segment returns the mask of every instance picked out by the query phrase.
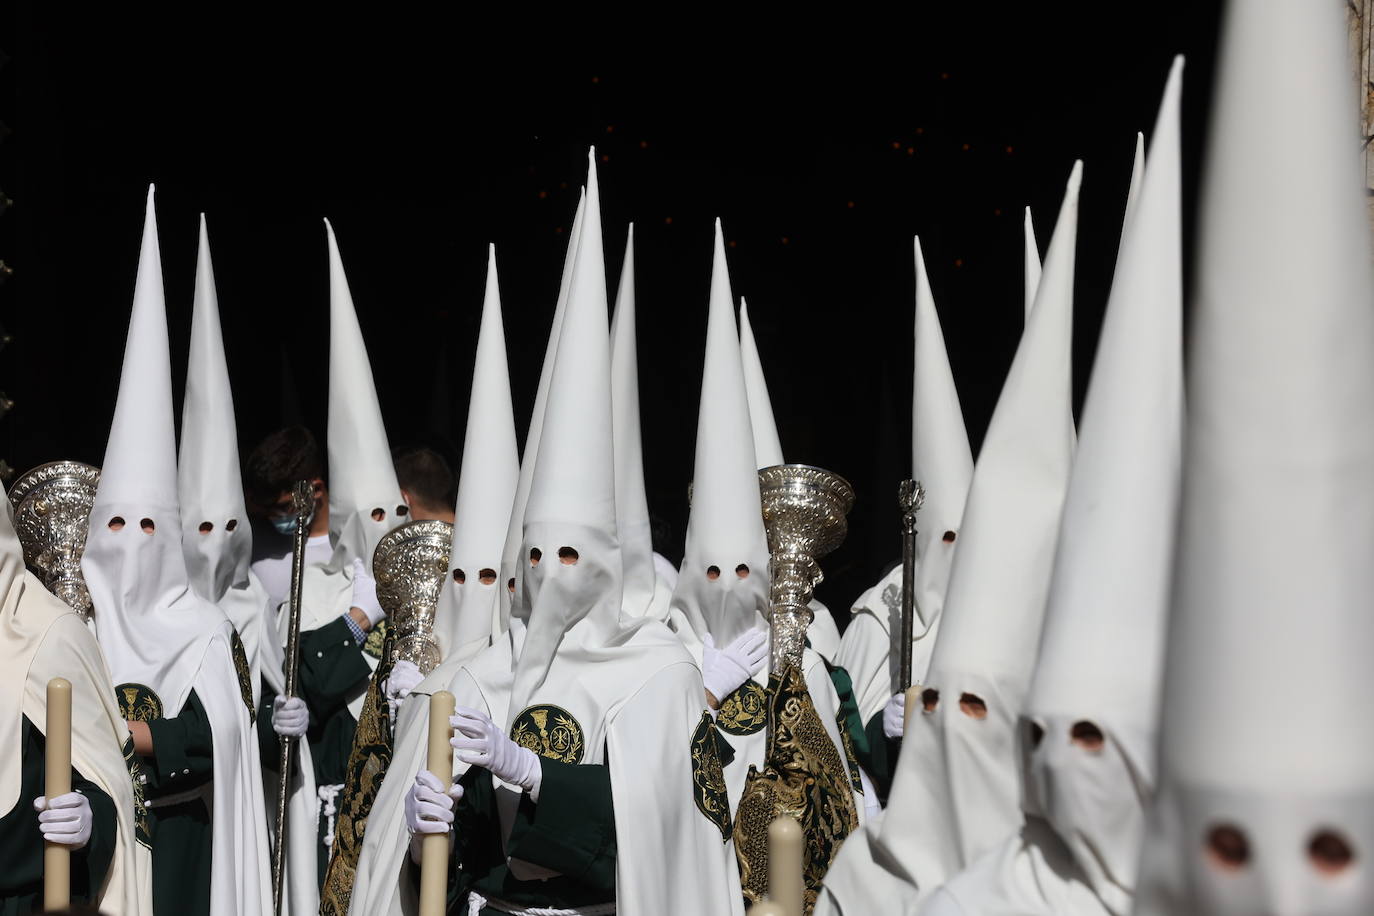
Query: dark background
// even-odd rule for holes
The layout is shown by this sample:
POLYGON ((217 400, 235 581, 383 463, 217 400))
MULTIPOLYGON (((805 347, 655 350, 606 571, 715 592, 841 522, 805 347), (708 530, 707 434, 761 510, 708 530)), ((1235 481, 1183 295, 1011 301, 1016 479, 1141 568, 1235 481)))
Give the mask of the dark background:
POLYGON ((1150 130, 1172 54, 1185 52, 1185 206, 1191 223, 1217 20, 1216 4, 911 4, 887 14, 748 27, 725 8, 657 9, 583 29, 531 9, 507 22, 479 22, 466 13, 425 16, 380 8, 370 20, 334 13, 288 23, 276 13, 92 17, 65 5, 11 4, 0 32, 0 188, 14 203, 0 219, 0 256, 15 271, 0 288, 0 323, 14 339, 0 352, 0 387, 16 404, 0 423, 0 455, 18 470, 61 457, 100 463, 116 394, 148 182, 155 182, 176 384, 184 378, 199 212, 207 213, 243 455, 270 430, 298 418, 324 434, 328 328, 324 215, 335 225, 393 445, 436 442, 457 464, 489 242, 496 242, 518 426, 523 440, 589 143, 597 147, 610 286, 614 291, 628 222, 635 221, 641 391, 649 504, 673 532, 660 551, 679 560, 697 411, 714 216, 724 220, 734 294, 747 296, 787 459, 841 472, 859 491, 847 543, 828 559, 819 597, 839 613, 899 555, 895 484, 910 471, 912 235, 920 234, 974 448, 978 447, 1022 327, 1021 208, 1032 206, 1043 253, 1073 159, 1085 159, 1076 284, 1076 397, 1081 402, 1113 267, 1136 130, 1150 130))

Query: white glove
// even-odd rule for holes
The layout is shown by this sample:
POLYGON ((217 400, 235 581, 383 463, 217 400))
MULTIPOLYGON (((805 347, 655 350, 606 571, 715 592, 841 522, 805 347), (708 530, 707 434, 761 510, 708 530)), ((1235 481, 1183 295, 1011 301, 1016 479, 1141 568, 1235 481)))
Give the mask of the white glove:
POLYGON ((427 770, 421 770, 417 775, 414 783, 405 798, 404 809, 406 824, 411 835, 410 848, 412 859, 418 863, 421 841, 425 835, 446 834, 453 828, 455 802, 463 797, 464 791, 460 784, 454 782, 446 792, 437 778, 427 770))
POLYGON ((354 558, 352 568, 353 573, 351 606, 360 609, 366 615, 372 626, 376 626, 386 615, 378 601, 376 593, 376 582, 361 559, 354 558))
POLYGON ((882 725, 885 736, 890 739, 902 738, 904 732, 905 702, 905 692, 900 692, 893 695, 885 705, 882 716, 882 725))
POLYGON ((397 712, 400 704, 423 679, 423 675, 415 664, 407 660, 397 660, 383 686, 383 691, 387 700, 390 719, 394 725, 397 712))
POLYGON ((719 703, 745 683, 763 665, 769 654, 769 632, 761 627, 756 627, 741 635, 722 650, 716 649, 713 637, 708 632, 703 639, 703 654, 702 675, 705 688, 719 703))
POLYGON ((78 849, 83 848, 89 841, 93 824, 93 816, 89 801, 86 796, 78 792, 70 792, 53 799, 50 804, 46 797, 40 796, 33 801, 44 840, 78 849))
POLYGON ((275 732, 281 737, 300 738, 307 731, 309 724, 309 712, 304 700, 299 697, 289 697, 277 694, 273 701, 272 725, 275 732))
POLYGON ((537 802, 542 769, 538 756, 532 750, 516 745, 486 714, 474 709, 458 706, 449 724, 458 732, 450 742, 460 760, 470 765, 484 767, 505 784, 522 787, 537 802))

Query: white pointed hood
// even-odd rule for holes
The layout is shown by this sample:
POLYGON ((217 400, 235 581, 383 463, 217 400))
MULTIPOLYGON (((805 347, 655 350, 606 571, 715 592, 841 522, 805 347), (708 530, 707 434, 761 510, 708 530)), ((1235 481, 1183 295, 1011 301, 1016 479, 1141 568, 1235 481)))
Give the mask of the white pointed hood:
POLYGON ((1035 235, 1031 209, 1028 205, 1025 209, 1023 228, 1024 256, 1024 303, 1025 315, 1028 316, 1033 308, 1042 270, 1037 241, 1035 235))
POLYGON ((494 244, 489 249, 485 294, 475 359, 455 509, 455 522, 449 564, 450 570, 440 594, 435 630, 444 656, 491 635, 491 620, 499 613, 500 594, 504 587, 499 578, 500 558, 519 475, 519 464, 494 244))
POLYGON ((760 469, 785 464, 768 388, 745 300, 741 297, 739 315, 740 350, 753 436, 755 459, 760 469))
MULTIPOLYGON (((915 607, 921 627, 931 636, 942 609, 973 471, 973 461, 962 412, 919 240, 915 239, 916 290, 915 339, 913 394, 913 476, 925 487, 925 501, 917 517, 917 554, 919 558, 915 582, 915 607)), ((919 680, 925 672, 913 670, 913 676, 919 680)))
POLYGON ((1346 54, 1345 18, 1339 6, 1292 0, 1230 3, 1223 25, 1209 145, 1200 205, 1200 247, 1191 325, 1184 480, 1161 719, 1160 790, 1143 863, 1137 913, 1368 913, 1374 910, 1374 720, 1366 713, 1374 696, 1374 562, 1374 303, 1365 197, 1357 160, 1357 118, 1346 54))
POLYGON ((543 421, 558 343, 572 275, 572 269, 585 212, 587 197, 585 187, 579 197, 560 282, 560 287, 524 445, 516 491, 501 557, 500 578, 505 585, 501 597, 500 611, 492 620, 492 637, 506 632, 511 611, 519 587, 521 566, 519 562, 523 537, 524 516, 539 450, 543 421))
POLYGON ((524 518, 520 581, 512 614, 527 623, 526 641, 516 664, 511 709, 519 712, 539 689, 565 643, 590 648, 605 645, 618 633, 624 576, 616 523, 609 319, 594 149, 589 156, 586 211, 580 231, 543 421, 539 449, 524 518))
POLYGON ((247 585, 252 552, 251 526, 247 522, 240 471, 233 399, 229 380, 205 218, 200 216, 200 234, 177 480, 182 518, 182 542, 191 586, 200 597, 217 604, 231 587, 247 585))
POLYGON ((1128 217, 1086 399, 1063 517, 1038 661, 1024 715, 1031 724, 1027 810, 1044 816, 1069 848, 1088 883, 1112 913, 1129 914, 1146 811, 1154 784, 1155 726, 1174 543, 1182 431, 1182 288, 1179 106, 1182 58, 1174 62, 1152 136, 1151 157, 1128 217), (1088 721, 1105 736, 1101 751, 1074 740, 1074 727, 1088 721))
POLYGON ((204 645, 216 628, 225 624, 223 612, 191 592, 183 549, 177 485, 177 461, 168 336, 153 192, 150 186, 133 304, 116 405, 81 567, 92 596, 96 632, 116 682, 144 684, 158 694, 168 715, 179 710, 201 665, 204 645))
POLYGON ((766 624, 768 607, 768 550, 763 520, 749 406, 720 223, 717 219, 691 502, 683 562, 672 603, 686 618, 698 641, 709 633, 718 646, 724 646, 749 629, 766 624))
POLYGON ((614 421, 617 524, 624 567, 624 610, 629 615, 661 617, 667 607, 655 607, 655 595, 664 591, 656 586, 650 518, 644 479, 638 383, 633 229, 630 225, 611 330, 612 346, 611 362, 614 421))
POLYGON ((1034 305, 992 418, 972 480, 937 640, 926 679, 928 711, 911 719, 889 806, 913 815, 885 817, 880 842, 921 888, 933 886, 989 849, 1021 822, 1019 769, 1013 746, 1017 720, 1032 673, 1035 655, 1026 648, 1038 642, 1060 516, 1072 461, 1071 368, 1072 293, 1081 162, 1074 164, 1034 305), (985 705, 985 717, 975 718, 978 701, 985 705))
POLYGON ((353 558, 361 558, 370 570, 375 545, 390 530, 409 519, 396 477, 367 353, 332 225, 325 219, 329 251, 330 287, 330 324, 328 446, 330 535, 335 549, 328 568, 337 572, 349 567, 353 558))

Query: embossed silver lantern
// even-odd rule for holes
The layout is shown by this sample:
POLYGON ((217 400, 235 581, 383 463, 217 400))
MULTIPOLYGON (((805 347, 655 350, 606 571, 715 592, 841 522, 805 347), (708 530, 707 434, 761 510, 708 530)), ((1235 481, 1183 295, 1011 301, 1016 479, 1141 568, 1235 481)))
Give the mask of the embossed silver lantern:
POLYGON ((58 597, 87 619, 92 615, 92 602, 81 572, 81 561, 86 542, 90 515, 100 477, 99 468, 75 461, 58 461, 41 465, 21 475, 8 492, 15 511, 15 526, 28 568, 58 597))
POLYGON ((392 530, 382 538, 373 554, 373 573, 377 583, 377 598, 397 632, 393 659, 411 661, 426 675, 442 660, 442 654, 433 631, 440 590, 448 570, 453 525, 440 520, 423 520, 409 523, 392 530))
POLYGON ((813 616, 809 606, 815 587, 824 577, 817 561, 839 546, 848 532, 846 517, 855 500, 854 488, 842 477, 821 469, 803 465, 779 465, 759 470, 763 514, 770 554, 771 653, 772 671, 780 672, 790 664, 800 668, 807 630, 813 616))

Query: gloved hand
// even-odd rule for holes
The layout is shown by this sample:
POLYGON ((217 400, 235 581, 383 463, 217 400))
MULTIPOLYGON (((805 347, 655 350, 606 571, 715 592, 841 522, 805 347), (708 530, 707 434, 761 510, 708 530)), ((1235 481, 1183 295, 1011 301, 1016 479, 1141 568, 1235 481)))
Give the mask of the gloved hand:
POLYGON ((542 769, 538 756, 532 750, 516 745, 486 714, 474 709, 458 706, 449 724, 459 733, 450 742, 460 760, 470 765, 484 767, 498 779, 508 784, 521 787, 537 801, 542 769))
POLYGON ((383 685, 383 691, 387 700, 390 719, 394 725, 396 714, 400 704, 423 679, 423 675, 414 663, 403 659, 395 662, 389 675, 383 685))
POLYGON ((900 692, 893 695, 885 705, 882 716, 882 725, 885 736, 890 739, 902 738, 904 731, 905 703, 905 692, 900 692))
POLYGON ((53 798, 50 804, 45 796, 36 797, 33 804, 36 811, 44 840, 78 849, 83 848, 89 841, 93 824, 93 816, 89 801, 85 795, 74 791, 53 798))
POLYGON ((410 833, 410 851, 412 859, 418 863, 421 841, 424 836, 432 834, 446 834, 453 828, 455 803, 464 795, 463 787, 456 782, 445 792, 436 776, 427 770, 421 770, 416 776, 415 781, 405 798, 404 808, 406 824, 410 833))
POLYGON ((352 591, 351 606, 359 609, 366 615, 372 626, 376 626, 386 615, 378 601, 376 593, 376 582, 361 559, 354 558, 352 568, 352 591))
POLYGON ((708 633, 704 638, 702 673, 705 689, 715 698, 717 705, 747 681, 760 668, 769 655, 769 632, 761 627, 755 627, 738 637, 722 650, 717 650, 713 637, 708 633))
POLYGON ((273 700, 272 727, 279 736, 299 738, 307 731, 309 724, 309 712, 304 700, 299 697, 289 697, 278 694, 273 700))

